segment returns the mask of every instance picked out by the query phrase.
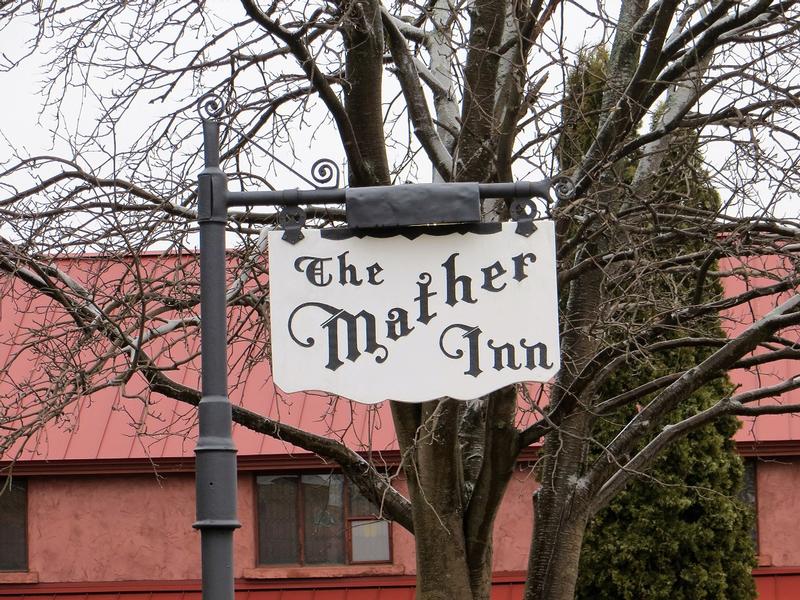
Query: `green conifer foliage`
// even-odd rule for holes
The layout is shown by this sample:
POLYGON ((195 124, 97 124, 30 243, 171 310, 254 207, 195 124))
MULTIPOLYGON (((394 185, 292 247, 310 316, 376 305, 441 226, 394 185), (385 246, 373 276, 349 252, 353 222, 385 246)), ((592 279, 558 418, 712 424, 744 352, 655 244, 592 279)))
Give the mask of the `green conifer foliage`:
MULTIPOLYGON (((633 482, 590 522, 584 538, 576 597, 583 600, 703 600, 751 600, 756 596, 751 571, 756 555, 750 534, 753 521, 751 510, 736 498, 743 481, 743 466, 731 439, 739 424, 735 417, 726 417, 707 427, 697 430, 671 447, 647 472, 633 482)), ((645 377, 669 373, 702 360, 704 352, 671 352, 663 360, 620 375, 606 385, 609 396, 631 388, 645 377)), ((730 383, 722 379, 698 392, 674 417, 688 416, 708 406, 731 391, 730 383)), ((599 441, 607 440, 618 431, 626 415, 619 414, 609 418, 596 434, 599 441)))
MULTIPOLYGON (((576 597, 582 600, 752 600, 756 595, 751 570, 755 565, 755 552, 751 535, 753 512, 736 497, 743 483, 743 465, 731 438, 739 426, 736 417, 728 416, 687 436, 670 447, 647 472, 640 475, 591 520, 584 539, 576 597)), ((583 56, 568 82, 568 99, 563 108, 565 127, 556 149, 562 169, 568 171, 589 144, 596 129, 603 69, 608 55, 602 50, 583 56)), ((688 133, 673 146, 658 175, 659 203, 665 206, 719 206, 719 198, 703 176, 697 140, 688 133)), ((601 398, 611 398, 646 381, 692 367, 711 353, 707 348, 686 348, 645 357, 628 365, 602 387, 601 398)), ((732 391, 731 383, 724 376, 702 389, 670 416, 671 423, 704 409, 732 391)), ((598 421, 594 436, 598 443, 589 462, 601 456, 601 447, 618 433, 638 407, 628 406, 598 421)), ((692 282, 681 281, 662 272, 643 284, 649 293, 692 295, 688 287, 692 282)), ((723 337, 718 318, 711 318, 691 333, 696 336, 723 337)), ((722 294, 720 282, 712 281, 702 292, 704 298, 722 294)), ((669 256, 670 248, 647 248, 654 258, 669 256)), ((622 174, 634 168, 620 165, 622 174)), ((647 317, 635 313, 633 320, 647 317)))
POLYGON ((563 172, 571 172, 585 153, 591 144, 598 125, 602 102, 602 94, 605 78, 605 67, 609 54, 601 47, 588 54, 581 54, 574 70, 569 74, 567 82, 568 95, 561 109, 563 128, 559 137, 556 152, 560 167, 563 172))

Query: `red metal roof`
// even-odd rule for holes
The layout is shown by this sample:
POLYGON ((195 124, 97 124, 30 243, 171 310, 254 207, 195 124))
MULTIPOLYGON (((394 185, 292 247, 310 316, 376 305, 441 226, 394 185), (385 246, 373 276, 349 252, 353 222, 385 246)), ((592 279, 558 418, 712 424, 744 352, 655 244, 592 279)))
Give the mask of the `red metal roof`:
MULTIPOLYGON (((18 442, 3 458, 15 458, 19 461, 39 461, 145 459, 157 460, 166 457, 193 457, 196 417, 195 407, 154 394, 148 394, 144 380, 135 376, 124 386, 104 388, 67 407, 58 418, 50 422, 32 439, 18 442)), ((269 364, 263 360, 245 378, 241 376, 241 363, 249 348, 243 342, 229 349, 230 395, 232 403, 288 424, 325 436, 341 438, 356 450, 379 452, 396 448, 388 404, 377 406, 358 405, 343 399, 315 393, 284 394, 273 385, 269 364)), ((21 282, 0 278, 0 365, 0 397, 5 405, 16 401, 14 387, 26 390, 27 378, 46 383, 49 365, 40 363, 31 351, 20 348, 29 337, 28 329, 36 330, 46 323, 68 319, 64 312, 42 297, 26 297, 21 282)), ((109 298, 126 275, 124 265, 91 259, 63 259, 59 264, 78 281, 100 276, 109 285, 109 298)), ((240 455, 285 455, 298 451, 289 444, 235 425, 234 436, 240 455)), ((177 383, 196 388, 199 381, 198 360, 191 360, 179 370, 168 373, 177 383)), ((172 361, 183 361, 197 350, 197 337, 193 335, 169 347, 172 361)), ((153 257, 152 264, 170 270, 153 257)), ((142 268, 146 269, 149 261, 145 257, 142 268)))
MULTIPOLYGON (((46 426, 32 440, 17 443, 3 459, 15 458, 19 461, 61 461, 150 459, 156 462, 166 457, 193 457, 196 412, 193 407, 147 392, 143 381, 134 376, 124 387, 110 387, 83 398, 46 426)), ((397 449, 388 403, 374 406, 359 405, 343 399, 312 393, 284 394, 273 385, 268 363, 262 360, 246 378, 241 377, 241 363, 249 348, 244 343, 230 349, 229 364, 232 402, 261 414, 321 435, 343 439, 353 449, 377 452, 397 449)), ((0 369, 10 363, 10 367, 0 372, 0 397, 6 403, 15 401, 9 395, 13 382, 20 387, 32 373, 39 378, 48 377, 47 366, 40 364, 31 353, 20 349, 28 328, 38 328, 54 319, 65 319, 65 315, 41 297, 27 298, 22 293, 10 294, 10 285, 20 288, 22 283, 0 279, 0 292, 4 291, 0 308, 0 369)), ((740 441, 800 440, 800 417, 780 415, 747 420, 737 436, 740 441)), ((85 259, 62 259, 61 267, 73 273, 76 279, 100 278, 107 283, 109 297, 113 298, 113 289, 125 278, 126 266, 120 261, 85 259)), ((235 425, 234 439, 242 457, 271 455, 282 456, 298 452, 293 446, 235 425)), ((767 367, 731 373, 732 379, 744 389, 796 372, 795 363, 784 361, 767 367)), ((726 327, 735 334, 782 299, 768 296, 726 313, 726 327)), ((185 260, 191 263, 183 269, 166 269, 165 263, 145 258, 141 268, 163 268, 176 277, 185 277, 194 267, 193 257, 172 257, 174 262, 185 260)), ((189 361, 181 370, 169 374, 182 384, 195 387, 198 381, 197 361, 189 361)), ((170 347, 171 359, 185 359, 196 350, 196 337, 192 335, 170 347)), ((754 282, 731 278, 725 281, 727 294, 738 293, 754 282)), ((800 402, 800 392, 796 391, 783 397, 784 402, 800 402)), ((787 268, 776 259, 766 269, 787 268)), ((528 411, 520 419, 532 419, 528 411)))
MULTIPOLYGON (((742 418, 743 424, 736 436, 737 441, 759 443, 778 441, 800 440, 800 416, 792 414, 767 415, 756 418, 742 418)), ((747 290, 774 284, 775 280, 768 275, 793 272, 794 268, 788 257, 770 256, 749 259, 748 264, 752 269, 747 278, 729 277, 724 280, 725 294, 731 296, 743 293, 747 290), (763 272, 763 277, 753 276, 752 270, 763 272)), ((738 392, 775 384, 800 375, 797 360, 782 360, 744 370, 740 368, 729 373, 732 382, 740 387, 738 392)), ((723 325, 730 336, 742 331, 757 318, 766 314, 790 297, 790 291, 779 294, 755 298, 744 304, 723 313, 723 325)), ((793 390, 780 398, 764 400, 760 404, 800 404, 800 390, 793 390)), ((781 336, 800 341, 800 329, 795 329, 782 332, 781 336)), ((728 260, 721 268, 736 268, 736 263, 728 260)))

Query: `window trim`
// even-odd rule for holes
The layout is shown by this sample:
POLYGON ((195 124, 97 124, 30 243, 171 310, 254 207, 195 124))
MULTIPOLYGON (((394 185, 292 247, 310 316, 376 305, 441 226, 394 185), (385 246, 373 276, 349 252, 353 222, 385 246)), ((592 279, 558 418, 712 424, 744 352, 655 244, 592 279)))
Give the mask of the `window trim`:
POLYGON ((354 517, 349 517, 345 519, 347 525, 345 531, 347 558, 347 566, 376 565, 382 565, 393 564, 394 554, 393 548, 392 521, 387 518, 371 518, 367 516, 358 516, 354 517), (378 560, 366 561, 355 561, 352 556, 353 549, 352 540, 352 524, 355 522, 387 522, 388 552, 389 560, 376 561, 378 560))
POLYGON ((254 515, 255 555, 255 570, 282 569, 300 569, 304 570, 327 569, 344 569, 351 570, 361 568, 394 566, 394 545, 393 522, 386 517, 376 518, 369 515, 351 515, 350 506, 352 484, 342 472, 338 471, 311 469, 307 470, 302 469, 294 471, 272 471, 254 472, 253 477, 254 515), (303 475, 323 475, 340 476, 343 480, 343 540, 345 553, 345 563, 306 563, 304 550, 305 528, 305 518, 303 506, 303 487, 300 482, 303 475), (297 478, 296 511, 298 517, 296 530, 298 537, 298 551, 301 561, 286 563, 269 563, 261 562, 261 514, 259 508, 259 488, 258 477, 285 476, 297 478), (352 561, 352 544, 351 523, 355 521, 382 521, 387 522, 388 552, 389 560, 373 561, 352 561))
POLYGON ((30 573, 30 533, 29 529, 30 525, 29 512, 29 482, 27 478, 21 477, 14 477, 10 475, 0 476, 0 490, 3 490, 10 480, 10 485, 18 485, 24 490, 22 514, 23 519, 24 545, 24 555, 23 559, 24 565, 20 568, 7 569, 0 567, 0 582, 5 582, 10 578, 14 583, 20 574, 26 575, 30 573))

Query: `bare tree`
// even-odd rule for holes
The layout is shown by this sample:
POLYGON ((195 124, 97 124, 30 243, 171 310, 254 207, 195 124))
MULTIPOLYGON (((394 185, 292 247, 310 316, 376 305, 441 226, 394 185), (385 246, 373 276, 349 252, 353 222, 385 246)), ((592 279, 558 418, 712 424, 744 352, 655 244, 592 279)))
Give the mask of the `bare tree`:
MULTIPOLYGON (((0 268, 11 279, 16 302, 29 302, 48 311, 6 361, 6 373, 24 352, 35 352, 39 367, 3 400, 1 450, 19 444, 85 394, 139 378, 151 392, 196 405, 200 394, 172 375, 191 366, 198 323, 197 268, 190 248, 195 230, 194 178, 200 167, 194 98, 213 90, 225 98, 223 166, 232 184, 248 188, 280 182, 281 165, 305 161, 300 140, 336 140, 352 187, 411 180, 502 181, 565 171, 575 192, 542 208, 557 224, 563 367, 542 404, 510 387, 468 403, 445 399, 420 405, 393 404, 392 413, 409 485, 409 498, 399 495, 379 468, 340 443, 239 408, 233 412, 238 423, 336 461, 367 496, 382 503, 386 514, 416 535, 418 599, 490 597, 493 522, 520 451, 541 442, 526 600, 572 599, 585 523, 671 442, 722 414, 757 415, 800 410, 780 402, 780 395, 800 386, 798 374, 729 396, 677 423, 666 419, 694 391, 728 371, 798 357, 798 221, 791 206, 798 188, 798 13, 796 0, 686 2, 622 0, 613 15, 602 0, 591 6, 557 0, 393 3, 371 1, 198 3, 190 0, 61 3, 41 0, 0 3, 0 28, 31 27, 30 55, 5 54, 3 68, 14 71, 47 53, 42 123, 54 128, 54 152, 32 156, 10 139, 12 154, 0 174, 2 229, 0 268), (598 104, 568 111, 563 102, 566 75, 585 43, 572 37, 583 28, 611 49, 598 104), (715 350, 701 363, 609 398, 597 393, 605 379, 667 350, 700 345, 715 350), (706 158, 684 166, 722 194, 722 208, 691 204, 690 182, 658 177, 667 152, 689 130, 706 158), (731 318, 750 302, 774 298, 774 310, 736 327, 731 339, 708 338, 700 323, 723 310, 731 318), (594 463, 586 459, 597 420, 627 404, 640 408, 594 463), (711 276, 746 280, 745 291, 719 299, 703 292, 711 276), (72 273, 58 267, 57 254, 97 252, 86 272, 72 273), (597 123, 581 144, 568 138, 578 121, 597 123), (154 247, 163 253, 155 269, 136 257, 154 247), (76 94, 85 109, 75 118, 76 94)), ((265 231, 274 224, 271 216, 245 212, 231 217, 228 229, 238 239, 229 274, 230 344, 242 349, 243 376, 268 357, 263 260, 265 231)), ((503 218, 503 205, 486 202, 487 218, 503 218)), ((342 219, 335 210, 313 214, 323 224, 342 219)))

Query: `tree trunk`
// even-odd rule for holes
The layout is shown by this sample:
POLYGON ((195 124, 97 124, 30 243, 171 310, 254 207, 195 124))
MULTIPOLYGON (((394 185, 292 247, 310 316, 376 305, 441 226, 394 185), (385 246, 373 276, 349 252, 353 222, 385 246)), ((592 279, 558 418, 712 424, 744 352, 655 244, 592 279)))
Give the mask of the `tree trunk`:
POLYGON ((536 516, 534 538, 528 569, 528 577, 524 596, 524 600, 574 600, 582 542, 588 519, 585 508, 564 517, 561 510, 541 510, 536 506, 535 511, 536 516))
POLYGON ((465 559, 466 555, 461 516, 456 514, 443 514, 429 506, 423 501, 414 503, 414 515, 417 577, 416 600, 450 600, 456 598, 468 600, 488 600, 488 595, 484 598, 474 598, 470 583, 469 572, 465 559))
POLYGON ((427 402, 419 406, 392 402, 392 410, 412 504, 417 566, 417 600, 443 600, 454 598, 473 600, 467 564, 463 520, 463 484, 458 436, 459 406, 455 400, 427 402))
POLYGON ((388 185, 391 181, 388 164, 383 126, 382 95, 383 55, 384 45, 379 3, 375 0, 358 0, 349 5, 348 18, 344 20, 343 30, 346 49, 345 66, 347 85, 343 86, 346 111, 357 139, 364 170, 370 176, 366 181, 359 180, 351 170, 350 184, 354 186, 377 185, 388 185))
POLYGON ((472 592, 475 599, 487 599, 491 596, 494 523, 497 513, 514 470, 519 450, 518 433, 514 426, 517 401, 517 391, 515 386, 508 386, 492 393, 481 401, 483 420, 483 444, 477 446, 461 445, 465 452, 478 452, 481 458, 479 473, 471 479, 472 491, 470 495, 464 521, 468 565, 472 592))
POLYGON ((412 508, 416 549, 417 581, 416 599, 421 600, 490 600, 492 579, 492 527, 499 504, 513 469, 516 446, 513 431, 506 419, 509 407, 513 408, 516 395, 513 387, 494 394, 488 399, 487 422, 481 426, 494 449, 488 456, 484 455, 480 472, 472 484, 472 492, 467 494, 464 478, 462 447, 459 431, 465 404, 454 400, 433 401, 418 405, 392 403, 393 416, 402 454, 412 508))
POLYGON ((524 600, 573 600, 577 578, 581 548, 590 510, 589 492, 582 479, 584 460, 588 445, 586 433, 592 418, 584 411, 580 411, 565 421, 561 430, 548 435, 542 450, 541 471, 536 475, 542 485, 534 495, 534 528, 524 600))

